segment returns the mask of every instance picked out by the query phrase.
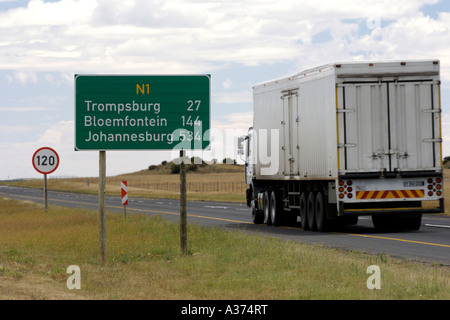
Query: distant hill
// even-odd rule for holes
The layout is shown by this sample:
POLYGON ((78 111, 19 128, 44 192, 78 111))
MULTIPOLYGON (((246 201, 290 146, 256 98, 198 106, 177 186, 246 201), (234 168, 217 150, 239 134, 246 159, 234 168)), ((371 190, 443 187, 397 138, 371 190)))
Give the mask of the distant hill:
POLYGON ((444 157, 443 162, 443 164, 444 168, 449 169, 450 167, 450 156, 446 156, 448 157, 444 157))
MULTIPOLYGON (((244 173, 244 165, 234 164, 222 164, 206 162, 200 159, 196 159, 195 164, 193 159, 191 159, 191 164, 186 164, 186 169, 187 173, 209 174, 214 173, 244 173)), ((151 165, 146 169, 131 173, 126 175, 154 175, 179 174, 179 165, 180 159, 176 159, 173 161, 164 161, 158 165, 151 165)))

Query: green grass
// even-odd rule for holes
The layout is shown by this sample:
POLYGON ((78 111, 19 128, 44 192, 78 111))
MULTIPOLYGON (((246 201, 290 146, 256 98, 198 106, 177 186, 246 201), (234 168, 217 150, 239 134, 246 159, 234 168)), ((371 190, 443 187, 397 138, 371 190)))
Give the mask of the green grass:
POLYGON ((158 216, 128 215, 126 222, 121 214, 107 213, 107 266, 100 266, 98 215, 96 211, 51 206, 46 214, 41 205, 0 198, 0 299, 249 299, 254 300, 278 299, 441 299, 446 300, 450 299, 449 267, 397 260, 385 255, 369 255, 359 252, 350 252, 270 238, 260 235, 198 226, 188 223, 188 256, 181 256, 179 244, 179 226, 158 216), (66 268, 71 265, 78 265, 81 270, 81 290, 68 290, 66 286, 66 268), (369 290, 366 285, 367 277, 367 267, 374 264, 381 267, 381 290, 369 290))

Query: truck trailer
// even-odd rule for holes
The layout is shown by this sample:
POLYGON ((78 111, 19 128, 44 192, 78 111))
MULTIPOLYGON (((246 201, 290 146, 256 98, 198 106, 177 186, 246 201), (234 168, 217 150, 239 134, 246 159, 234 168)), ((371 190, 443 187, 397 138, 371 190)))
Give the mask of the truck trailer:
POLYGON ((440 60, 412 61, 345 62, 329 64, 292 75, 258 84, 253 87, 253 125, 242 139, 239 147, 246 158, 245 171, 247 205, 251 208, 253 223, 273 225, 300 222, 303 229, 323 232, 334 226, 356 224, 360 215, 370 215, 376 229, 396 228, 414 230, 420 229, 422 213, 444 213, 440 83, 440 60))

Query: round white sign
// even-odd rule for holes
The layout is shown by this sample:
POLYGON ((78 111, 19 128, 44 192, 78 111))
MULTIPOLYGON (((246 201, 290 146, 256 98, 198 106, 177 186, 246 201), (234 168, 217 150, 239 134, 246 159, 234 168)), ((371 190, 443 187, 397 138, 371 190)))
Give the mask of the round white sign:
POLYGON ((59 157, 55 150, 48 147, 44 147, 37 150, 34 154, 32 160, 34 168, 39 172, 43 174, 49 174, 55 171, 59 165, 59 157))

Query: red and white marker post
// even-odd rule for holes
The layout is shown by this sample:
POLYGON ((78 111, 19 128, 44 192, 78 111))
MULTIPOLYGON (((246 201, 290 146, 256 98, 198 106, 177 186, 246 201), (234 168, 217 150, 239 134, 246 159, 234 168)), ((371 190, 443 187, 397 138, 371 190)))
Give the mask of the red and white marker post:
POLYGON ((47 147, 43 147, 35 151, 32 158, 32 163, 34 168, 40 173, 44 175, 44 206, 46 213, 48 210, 48 201, 47 180, 47 174, 54 172, 58 168, 59 164, 59 157, 56 151, 51 148, 47 147))
POLYGON ((124 207, 124 217, 126 220, 126 207, 128 204, 128 196, 127 181, 121 181, 121 190, 122 204, 124 207))

